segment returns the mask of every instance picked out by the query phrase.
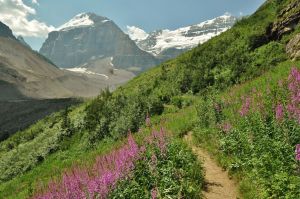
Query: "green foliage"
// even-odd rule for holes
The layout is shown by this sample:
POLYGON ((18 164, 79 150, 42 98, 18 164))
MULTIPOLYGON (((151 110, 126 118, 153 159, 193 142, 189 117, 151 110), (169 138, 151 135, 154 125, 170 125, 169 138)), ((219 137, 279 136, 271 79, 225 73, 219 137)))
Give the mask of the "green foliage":
POLYGON ((195 131, 197 140, 217 156, 221 164, 229 170, 231 174, 235 174, 238 179, 241 175, 241 190, 245 198, 297 198, 300 194, 300 180, 297 162, 295 159, 295 145, 300 142, 300 127, 298 121, 290 118, 286 115, 284 120, 280 120, 276 117, 275 108, 278 102, 288 103, 289 94, 286 81, 291 64, 287 63, 257 79, 244 85, 237 86, 222 94, 218 97, 214 96, 203 97, 198 104, 200 104, 197 109, 199 120, 198 126, 195 131), (216 98, 221 99, 219 112, 215 108, 216 98), (249 106, 244 104, 249 100, 249 106), (242 110, 244 106, 247 110, 242 110))
MULTIPOLYGON (((260 115, 252 115, 243 121, 234 115, 241 106, 237 100, 229 106, 215 91, 219 90, 223 91, 234 84, 243 83, 253 79, 270 70, 275 72, 268 74, 278 80, 287 73, 287 67, 280 66, 287 58, 284 50, 284 46, 293 33, 284 36, 283 40, 269 41, 267 35, 267 29, 277 18, 278 13, 290 0, 280 1, 268 0, 253 15, 239 20, 233 28, 173 60, 167 62, 140 75, 124 86, 111 93, 107 90, 103 92, 95 99, 77 107, 59 114, 55 114, 39 122, 28 129, 13 136, 0 144, 0 193, 6 193, 7 198, 26 198, 32 191, 29 184, 38 180, 41 174, 42 181, 48 181, 50 177, 59 175, 63 169, 73 164, 88 161, 92 158, 94 153, 102 153, 117 147, 119 142, 129 131, 136 132, 143 124, 147 114, 153 116, 162 114, 162 118, 168 120, 167 128, 177 136, 182 136, 187 132, 198 126, 195 130, 199 141, 218 156, 221 164, 242 179, 241 186, 248 198, 282 198, 285 193, 287 198, 293 198, 297 193, 298 177, 291 173, 295 165, 290 154, 292 149, 290 140, 299 138, 294 125, 287 123, 282 126, 276 124, 268 111, 269 117, 265 118, 260 115), (195 105, 194 100, 189 97, 191 94, 204 96, 195 105), (14 197, 14 190, 19 186, 18 197, 14 197), (286 162, 291 164, 287 166, 282 164, 286 162), (234 128, 231 133, 230 123, 234 128), (253 187, 258 190, 253 191, 253 187)), ((167 172, 172 162, 196 163, 193 158, 186 158, 190 152, 183 152, 179 149, 181 145, 174 144, 172 159, 161 160, 161 166, 167 170, 159 170, 162 176, 166 176, 167 181, 157 178, 153 180, 160 183, 161 193, 167 186, 173 186, 175 177, 167 172), (181 153, 187 154, 181 157, 175 155, 181 153)), ((265 77, 233 88, 237 93, 224 93, 225 97, 238 99, 245 93, 249 92, 253 87, 268 88, 269 77, 265 77)), ((144 190, 140 188, 134 188, 136 181, 130 181, 121 185, 118 194, 124 189, 134 197, 140 197, 144 190)), ((194 198, 194 184, 182 185, 183 196, 194 198)), ((190 165, 183 172, 185 181, 189 182, 190 177, 197 174, 191 174, 192 169, 199 172, 190 165)), ((148 166, 141 163, 135 176, 141 176, 141 169, 148 166)), ((271 103, 266 103, 268 108, 272 108, 271 103)), ((178 191, 178 183, 173 188, 178 191)), ((142 186, 147 186, 145 182, 141 182, 142 186)), ((184 146, 181 150, 185 151, 184 146)))
POLYGON ((197 158, 187 146, 180 141, 174 140, 168 146, 167 155, 163 155, 152 150, 148 150, 146 153, 146 159, 139 160, 134 170, 133 176, 119 183, 117 187, 110 196, 110 198, 151 198, 151 190, 157 190, 157 194, 158 198, 201 198, 201 189, 204 185, 204 180, 201 166, 197 160, 197 158), (157 162, 155 167, 148 163, 153 161, 153 157, 154 153, 157 158, 157 162))

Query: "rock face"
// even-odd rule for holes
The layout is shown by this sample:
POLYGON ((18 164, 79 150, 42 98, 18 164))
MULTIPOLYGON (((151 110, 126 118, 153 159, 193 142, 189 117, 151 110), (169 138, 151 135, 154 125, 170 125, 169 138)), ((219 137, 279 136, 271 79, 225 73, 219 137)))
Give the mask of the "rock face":
POLYGON ((300 21, 300 0, 295 0, 287 6, 282 10, 281 10, 277 20, 272 24, 270 26, 268 30, 267 31, 267 35, 268 33, 270 39, 275 40, 281 39, 281 38, 284 34, 292 32, 300 21))
POLYGON ((0 37, 2 37, 15 38, 13 35, 12 31, 9 27, 4 24, 5 23, 0 22, 0 37))
POLYGON ((300 34, 298 34, 292 38, 288 43, 286 47, 286 51, 290 58, 296 60, 294 59, 299 59, 300 57, 300 34))
POLYGON ((144 31, 136 27, 128 27, 128 33, 131 38, 135 41, 140 48, 164 60, 173 58, 182 53, 190 49, 195 47, 199 44, 201 44, 216 36, 232 27, 238 18, 232 16, 228 14, 223 15, 214 19, 203 22, 199 24, 186 27, 180 28, 176 30, 160 30, 152 32, 148 34, 144 31))
POLYGON ((84 13, 78 15, 62 26, 56 31, 49 33, 48 37, 39 52, 48 58, 61 68, 70 68, 80 66, 90 62, 91 61, 112 58, 112 64, 115 68, 124 69, 137 68, 140 70, 144 70, 152 66, 157 64, 156 58, 150 54, 141 50, 137 46, 114 22, 107 18, 90 13, 84 13))

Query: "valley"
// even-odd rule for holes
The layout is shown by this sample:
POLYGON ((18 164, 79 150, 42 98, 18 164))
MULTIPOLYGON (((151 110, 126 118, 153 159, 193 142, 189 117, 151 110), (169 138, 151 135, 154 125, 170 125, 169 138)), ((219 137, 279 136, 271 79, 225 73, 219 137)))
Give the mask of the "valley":
POLYGON ((72 99, 52 99, 44 100, 24 99, 22 100, 20 99, 18 100, 0 101, 0 142, 6 139, 18 131, 22 131, 38 121, 50 115, 55 112, 65 109, 67 107, 80 103, 80 100, 72 99))

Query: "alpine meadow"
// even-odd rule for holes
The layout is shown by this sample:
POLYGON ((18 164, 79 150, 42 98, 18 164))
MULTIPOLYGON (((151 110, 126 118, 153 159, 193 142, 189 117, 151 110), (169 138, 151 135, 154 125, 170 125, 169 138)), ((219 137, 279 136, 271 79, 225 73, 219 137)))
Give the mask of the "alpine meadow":
MULTIPOLYGON (((43 6, 43 0, 37 4, 23 0, 0 0, 0 198, 7 199, 132 199, 239 199, 300 199, 300 0, 266 0, 252 15, 236 16, 227 13, 198 24, 172 30, 158 30, 148 33, 140 28, 129 26, 127 32, 118 26, 112 19, 89 12, 79 14, 58 28, 48 27, 47 36, 39 51, 34 50, 25 41, 13 22, 8 23, 5 5, 22 5, 28 10, 43 6)), ((184 16, 189 19, 189 12, 184 16)))

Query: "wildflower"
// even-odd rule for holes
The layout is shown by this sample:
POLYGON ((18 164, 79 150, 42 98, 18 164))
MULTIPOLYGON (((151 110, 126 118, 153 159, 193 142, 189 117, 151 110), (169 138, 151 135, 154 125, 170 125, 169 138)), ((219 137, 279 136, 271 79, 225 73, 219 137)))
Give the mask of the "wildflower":
POLYGON ((60 198, 94 198, 99 196, 101 198, 106 198, 112 188, 116 185, 117 181, 129 174, 134 168, 134 161, 138 158, 140 149, 139 150, 138 146, 130 133, 128 137, 128 142, 124 146, 117 150, 113 151, 107 155, 103 156, 97 157, 96 161, 92 168, 92 171, 88 172, 86 168, 75 168, 72 170, 63 174, 61 182, 53 181, 49 183, 48 190, 47 192, 33 197, 37 199, 60 198))
POLYGON ((151 191, 151 198, 153 199, 157 199, 157 194, 158 196, 157 189, 158 188, 153 188, 151 191))
POLYGON ((276 107, 276 111, 275 109, 276 114, 276 118, 279 122, 280 121, 283 119, 284 113, 283 105, 282 104, 278 104, 276 107))
POLYGON ((228 122, 225 123, 221 125, 221 130, 225 133, 229 133, 232 128, 232 125, 228 122))
POLYGON ((296 154, 296 160, 300 161, 300 144, 297 144, 296 147, 296 152, 295 150, 296 154))
POLYGON ((249 112, 250 110, 251 101, 250 97, 246 97, 244 100, 242 107, 239 112, 242 117, 246 116, 249 112))
POLYGON ((300 106, 299 108, 300 100, 300 72, 297 68, 293 67, 291 71, 289 77, 289 82, 288 87, 290 94, 289 104, 288 107, 288 111, 290 118, 292 118, 298 121, 300 125, 300 106))
MULTIPOLYGON (((146 158, 145 153, 149 145, 158 149, 159 149, 161 153, 166 153, 166 146, 165 131, 162 127, 159 132, 153 130, 151 135, 144 139, 145 145, 139 147, 135 141, 130 131, 128 136, 127 143, 119 149, 113 151, 106 155, 97 157, 93 167, 82 167, 84 168, 75 167, 71 170, 64 173, 62 177, 61 181, 53 180, 48 183, 47 191, 35 194, 34 199, 64 198, 107 198, 111 190, 112 190, 117 186, 117 182, 129 176, 135 167, 135 162, 140 159, 144 158, 145 161, 149 161, 151 168, 155 170, 159 160, 154 152, 150 160, 146 158)), ((152 198, 157 198, 157 187, 151 191, 152 198)))

